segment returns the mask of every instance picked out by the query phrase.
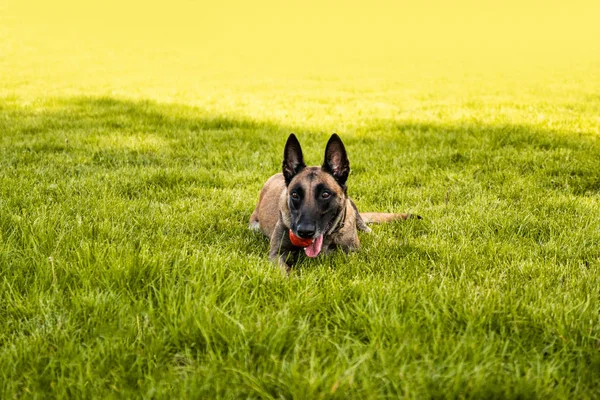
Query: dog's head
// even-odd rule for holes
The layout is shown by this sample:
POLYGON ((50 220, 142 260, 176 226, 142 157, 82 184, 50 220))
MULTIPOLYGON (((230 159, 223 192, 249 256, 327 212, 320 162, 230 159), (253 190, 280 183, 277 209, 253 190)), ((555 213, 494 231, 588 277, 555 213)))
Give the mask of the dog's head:
MULTIPOLYGON (((295 236, 304 239, 312 239, 317 243, 322 242, 322 237, 338 223, 346 207, 346 183, 350 170, 350 166, 344 145, 337 134, 333 134, 327 143, 323 165, 319 167, 306 167, 303 158, 301 147, 295 135, 291 134, 288 139, 284 150, 283 173, 287 188, 287 202, 290 212, 290 229, 295 236)), ((320 251, 320 245, 314 250, 320 251)))

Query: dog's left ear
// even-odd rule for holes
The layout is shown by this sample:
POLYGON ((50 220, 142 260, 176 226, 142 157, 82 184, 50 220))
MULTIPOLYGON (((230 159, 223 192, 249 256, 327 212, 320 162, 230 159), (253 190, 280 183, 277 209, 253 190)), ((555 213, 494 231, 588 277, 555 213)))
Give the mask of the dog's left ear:
POLYGON ((286 187, 290 183, 294 176, 306 167, 303 158, 302 150, 299 142, 296 136, 292 133, 291 133, 286 143, 284 150, 284 159, 282 165, 282 171, 285 179, 286 187))
POLYGON ((323 170, 331 174, 341 186, 344 186, 348 177, 350 170, 350 165, 345 148, 339 136, 334 133, 330 138, 327 144, 325 152, 325 158, 322 167, 323 170))

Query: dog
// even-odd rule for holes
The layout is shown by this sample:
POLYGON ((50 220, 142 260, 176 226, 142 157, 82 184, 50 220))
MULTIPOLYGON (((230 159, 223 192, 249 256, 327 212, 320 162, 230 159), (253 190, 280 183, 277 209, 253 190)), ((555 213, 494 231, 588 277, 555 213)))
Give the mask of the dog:
POLYGON ((348 196, 346 183, 350 172, 350 165, 343 142, 336 133, 331 136, 326 146, 323 166, 307 167, 304 162, 301 146, 296 136, 292 133, 288 138, 285 147, 281 173, 276 174, 269 178, 261 190, 258 203, 250 218, 249 227, 255 230, 261 230, 270 240, 269 259, 276 262, 288 273, 302 250, 309 257, 316 257, 322 253, 328 253, 337 247, 346 252, 358 250, 360 243, 357 231, 371 232, 366 223, 379 223, 412 218, 412 214, 400 213, 359 213, 355 204, 348 196))

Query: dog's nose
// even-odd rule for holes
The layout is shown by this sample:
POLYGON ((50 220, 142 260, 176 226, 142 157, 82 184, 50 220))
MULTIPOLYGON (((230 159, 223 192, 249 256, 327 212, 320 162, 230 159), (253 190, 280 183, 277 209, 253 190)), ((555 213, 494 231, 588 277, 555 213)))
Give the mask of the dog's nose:
POLYGON ((297 232, 299 237, 305 239, 311 238, 314 237, 315 231, 315 226, 311 224, 299 224, 297 228, 297 232))

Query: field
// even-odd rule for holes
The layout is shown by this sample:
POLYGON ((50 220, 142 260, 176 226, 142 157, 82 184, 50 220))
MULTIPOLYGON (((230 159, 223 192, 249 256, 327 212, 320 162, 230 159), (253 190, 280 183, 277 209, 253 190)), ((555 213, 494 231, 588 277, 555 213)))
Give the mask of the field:
POLYGON ((152 3, 7 2, 0 9, 0 398, 400 398, 600 398, 600 49, 597 5, 534 3, 479 6, 465 1, 447 9, 442 2, 412 8, 375 1, 371 6, 295 5, 226 3, 211 7, 176 1, 168 8, 152 3), (372 234, 361 234, 360 252, 301 260, 287 279, 267 259, 268 241, 246 227, 264 180, 280 170, 284 143, 290 132, 297 133, 309 164, 321 164, 326 140, 335 131, 342 137, 350 157, 349 193, 362 211, 416 212, 424 219, 374 226, 372 234))

